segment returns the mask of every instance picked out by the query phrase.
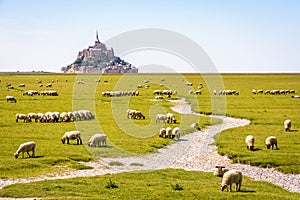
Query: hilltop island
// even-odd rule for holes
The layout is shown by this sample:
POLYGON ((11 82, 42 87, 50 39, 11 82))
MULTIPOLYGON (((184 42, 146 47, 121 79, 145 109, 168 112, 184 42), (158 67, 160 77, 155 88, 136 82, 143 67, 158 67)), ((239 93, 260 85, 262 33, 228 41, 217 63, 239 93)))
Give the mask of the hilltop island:
POLYGON ((98 32, 97 30, 95 43, 93 46, 89 46, 88 48, 78 52, 77 59, 71 64, 66 67, 61 67, 61 71, 65 73, 138 73, 138 69, 131 64, 114 55, 114 51, 113 48, 107 49, 106 45, 100 41, 98 36, 98 32))

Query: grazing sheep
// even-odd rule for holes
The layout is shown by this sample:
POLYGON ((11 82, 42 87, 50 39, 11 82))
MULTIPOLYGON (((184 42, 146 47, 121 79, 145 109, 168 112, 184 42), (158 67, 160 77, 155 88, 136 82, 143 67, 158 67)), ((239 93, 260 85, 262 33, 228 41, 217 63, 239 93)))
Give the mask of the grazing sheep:
POLYGON ((245 140, 247 146, 247 150, 248 149, 252 151, 254 150, 254 141, 255 141, 253 136, 252 135, 248 135, 245 140))
POLYGON ((25 84, 22 83, 21 85, 20 83, 18 87, 25 87, 25 84))
POLYGON ((156 123, 162 121, 165 123, 166 123, 167 119, 168 121, 167 115, 161 114, 157 114, 156 117, 156 123))
POLYGON ((12 102, 12 100, 15 104, 17 101, 14 96, 6 96, 7 103, 8 102, 12 102))
POLYGON ((226 188, 228 192, 228 186, 230 187, 230 191, 232 191, 232 187, 231 187, 234 182, 236 185, 236 191, 240 191, 241 186, 242 182, 242 173, 240 171, 236 170, 230 170, 224 173, 221 185, 221 189, 223 192, 226 188))
POLYGON ((193 93, 196 95, 200 95, 201 94, 201 90, 197 90, 193 93))
POLYGON ((224 173, 230 170, 227 168, 224 167, 226 166, 216 166, 215 165, 216 169, 213 173, 214 176, 223 177, 224 173))
POLYGON ((290 131, 291 129, 291 120, 285 120, 284 123, 284 127, 285 131, 290 131))
POLYGON ((271 149, 270 148, 272 145, 272 150, 275 144, 276 149, 278 149, 277 144, 277 138, 275 136, 271 136, 266 139, 266 143, 267 149, 271 149))
POLYGON ((16 121, 17 123, 19 119, 23 119, 25 123, 26 121, 27 123, 27 116, 24 114, 16 114, 16 121))
POLYGON ((66 113, 68 112, 64 112, 60 113, 60 119, 62 122, 66 122, 70 121, 70 118, 68 114, 66 113))
POLYGON ((192 122, 191 127, 199 131, 201 131, 201 130, 198 123, 193 123, 192 122))
POLYGON ((179 127, 175 127, 172 131, 172 139, 175 138, 178 140, 180 139, 180 128, 179 127))
POLYGON ((94 134, 90 139, 87 144, 89 146, 94 147, 99 146, 99 147, 103 145, 104 146, 106 146, 106 138, 108 137, 104 134, 94 134))
POLYGON ((47 87, 52 87, 52 84, 50 83, 45 86, 47 87))
POLYGON ((80 136, 80 131, 68 131, 70 132, 65 132, 65 133, 61 140, 63 144, 65 144, 65 140, 67 140, 67 144, 69 144, 69 140, 75 140, 76 138, 77 142, 77 146, 79 143, 82 144, 82 140, 80 136))
POLYGON ((167 113, 166 117, 167 115, 167 123, 173 123, 171 122, 176 123, 176 120, 174 114, 170 113, 167 113))
POLYGON ((47 118, 44 113, 37 113, 38 119, 40 122, 46 122, 47 120, 47 118))
POLYGON ((166 138, 171 138, 172 136, 172 128, 171 127, 167 127, 166 130, 166 138))
POLYGON ((34 157, 34 153, 36 145, 35 142, 28 142, 21 144, 18 149, 14 154, 15 158, 17 159, 19 155, 19 153, 23 152, 22 153, 22 158, 24 158, 24 154, 25 152, 27 153, 29 157, 34 157), (29 151, 32 151, 32 156, 30 156, 29 151))
POLYGON ((159 132, 159 137, 166 137, 166 128, 161 128, 159 132))
POLYGON ((33 118, 34 119, 36 123, 38 120, 38 115, 35 113, 28 113, 27 116, 28 122, 31 122, 33 118))
POLYGON ((300 98, 300 96, 296 95, 292 95, 294 96, 291 96, 291 98, 300 98))

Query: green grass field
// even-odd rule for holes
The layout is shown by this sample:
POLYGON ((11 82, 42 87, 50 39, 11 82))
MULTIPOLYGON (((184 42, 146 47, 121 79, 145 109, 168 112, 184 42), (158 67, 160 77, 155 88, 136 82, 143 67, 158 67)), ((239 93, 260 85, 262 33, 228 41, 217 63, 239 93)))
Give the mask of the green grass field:
MULTIPOLYGON (((255 95, 251 93, 252 89, 295 89, 298 96, 300 89, 300 74, 285 74, 281 75, 265 74, 226 74, 221 76, 188 74, 180 75, 149 74, 129 75, 86 75, 44 74, 0 74, 0 81, 1 96, 0 101, 0 134, 2 141, 0 145, 1 151, 0 156, 2 161, 0 165, 0 178, 15 178, 41 175, 71 169, 82 169, 87 168, 76 161, 89 161, 99 157, 133 155, 154 152, 159 148, 172 143, 173 140, 158 138, 158 130, 164 123, 155 124, 155 117, 156 113, 171 112, 171 103, 164 100, 160 101, 154 101, 153 89, 170 89, 178 91, 178 97, 186 98, 191 105, 194 111, 209 114, 221 114, 250 119, 252 123, 248 126, 224 131, 216 137, 219 153, 231 156, 234 162, 238 162, 265 167, 274 167, 285 173, 300 173, 300 160, 299 111, 300 103, 299 99, 294 99, 289 95, 255 95), (89 108, 95 115, 97 119, 89 121, 52 123, 32 123, 15 122, 15 113, 58 111, 59 112, 76 110, 89 108), (34 140, 37 144, 36 158, 15 159, 13 154, 21 143, 34 140), (134 97, 104 97, 100 94, 104 91, 119 90, 136 90, 136 84, 145 85, 144 80, 149 80, 149 88, 139 88, 140 96, 134 97), (108 148, 87 148, 86 143, 91 135, 100 132, 105 133, 108 137, 108 148), (72 145, 76 143, 72 140, 70 145, 63 145, 60 140, 64 132, 76 129, 81 131, 84 145, 72 145), (23 92, 30 89, 40 91, 49 89, 44 86, 54 80, 52 90, 56 90, 60 96, 22 96, 23 92), (135 120, 127 119, 126 112, 127 108, 141 110, 146 116, 146 120, 135 120), (275 135, 278 139, 279 150, 267 150, 264 144, 266 136, 275 135), (212 94, 213 89, 234 89, 241 93, 237 96, 221 96, 212 94), (255 137, 255 152, 247 151, 244 139, 249 133, 255 137), (292 132, 285 132, 283 128, 284 119, 292 119, 292 132), (196 90, 199 83, 203 83, 202 94, 197 96, 187 94, 189 90, 196 90), (5 95, 12 95, 16 97, 18 103, 6 103, 5 95), (6 83, 11 83, 16 89, 6 89, 6 83), (183 85, 186 81, 193 82, 193 87, 183 85), (42 80, 44 87, 40 89, 37 79, 42 80), (26 83, 26 88, 18 88, 19 83, 26 83), (83 80, 86 84, 77 84, 75 80, 83 80), (100 83, 96 82, 97 79, 101 79, 100 83)), ((150 173, 154 185, 156 179, 163 179, 162 174, 167 174, 185 188, 185 184, 197 185, 196 190, 202 191, 198 184, 205 184, 212 188, 207 191, 212 192, 218 196, 219 190, 212 182, 219 182, 211 174, 192 172, 183 172, 188 178, 187 184, 176 177, 177 170, 166 170, 168 171, 150 173), (197 175, 201 177, 200 182, 195 183, 193 177, 197 175)), ((274 186, 259 185, 264 183, 246 180, 245 187, 256 192, 233 193, 227 194, 226 198, 240 198, 244 196, 251 198, 273 194, 274 186)), ((218 121, 212 121, 207 117, 198 118, 194 115, 182 115, 175 113, 179 124, 170 124, 171 127, 179 126, 183 134, 191 132, 190 124, 199 121, 202 128, 218 121)), ((174 194, 193 198, 195 188, 191 188, 181 191, 172 191, 167 180, 167 189, 163 191, 165 199, 171 198, 174 194)), ((0 196, 14 196, 11 191, 19 187, 20 193, 27 197, 32 196, 25 192, 25 187, 14 185, 1 190, 0 196)), ((121 188, 115 190, 104 190, 101 184, 100 190, 106 195, 125 195, 129 193, 133 199, 137 194, 133 191, 122 191, 121 188)), ((111 179, 126 183, 140 185, 139 182, 127 183, 132 177, 132 173, 115 175, 111 179)), ((86 182, 92 183, 94 178, 105 182, 108 177, 97 177, 93 178, 76 179, 80 182, 86 182)), ((54 181, 56 185, 72 185, 73 180, 54 181)), ((53 182, 44 181, 40 183, 44 186, 35 188, 53 188, 53 182)), ((46 194, 55 197, 60 197, 59 188, 46 194)), ((292 194, 277 188, 279 193, 294 199, 292 194)), ((77 195, 74 184, 73 189, 68 195, 77 195)), ((84 198, 87 191, 83 190, 78 196, 84 198)), ((44 196, 37 191, 32 195, 37 197, 44 196)), ((142 190, 148 191, 154 188, 145 186, 142 190)), ((96 186, 90 186, 97 192, 96 186)), ((92 198, 97 196, 87 196, 92 198)))
POLYGON ((125 173, 113 175, 106 175, 94 177, 46 181, 24 184, 18 184, 6 187, 0 191, 0 196, 5 197, 25 198, 31 197, 33 198, 38 197, 48 199, 137 199, 296 199, 300 199, 300 194, 288 192, 278 187, 266 182, 252 180, 244 177, 241 189, 241 192, 235 192, 235 185, 232 186, 233 192, 222 192, 219 185, 221 178, 215 177, 210 173, 198 172, 170 169, 156 171, 133 173, 125 173), (176 183, 183 190, 176 190, 171 186, 176 186, 176 183), (108 184, 110 179, 116 188, 106 188, 113 184, 108 184))

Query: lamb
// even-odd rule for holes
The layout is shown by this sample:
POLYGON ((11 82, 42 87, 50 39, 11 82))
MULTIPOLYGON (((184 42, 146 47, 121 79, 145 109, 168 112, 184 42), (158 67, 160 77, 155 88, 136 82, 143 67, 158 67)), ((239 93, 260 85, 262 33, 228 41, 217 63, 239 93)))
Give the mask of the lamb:
POLYGON ((277 138, 275 136, 271 136, 266 139, 266 143, 267 149, 271 149, 270 148, 272 145, 272 150, 275 144, 276 149, 278 149, 277 144, 277 138))
POLYGON ((106 140, 107 136, 104 134, 94 134, 90 139, 87 144, 89 146, 94 147, 99 146, 99 147, 103 145, 105 146, 106 144, 106 140))
POLYGON ((179 127, 175 127, 172 131, 172 138, 176 138, 178 141, 180 138, 180 128, 179 127))
POLYGON ((159 137, 166 137, 166 128, 161 128, 159 132, 159 137))
POLYGON ((36 145, 35 142, 28 142, 21 144, 18 149, 14 154, 15 158, 17 159, 19 155, 19 153, 23 152, 22 153, 22 158, 24 158, 24 152, 26 152, 27 153, 29 157, 34 157, 34 153, 36 145), (32 156, 30 156, 29 151, 32 151, 32 156))
POLYGON ((66 140, 67 140, 67 144, 69 144, 69 140, 75 140, 76 138, 77 142, 77 146, 79 143, 82 144, 82 140, 80 136, 80 131, 68 131, 70 132, 65 132, 65 133, 61 140, 64 145, 66 140))
POLYGON ((174 114, 170 113, 167 113, 166 117, 167 115, 167 122, 169 123, 174 122, 172 123, 176 123, 176 120, 174 114))
POLYGON ((255 141, 253 136, 252 135, 248 135, 245 140, 247 146, 247 150, 248 149, 252 151, 254 150, 254 141, 255 141))
POLYGON ((12 102, 12 100, 15 104, 17 101, 14 96, 6 96, 7 103, 8 102, 12 102))
POLYGON ((284 127, 285 131, 290 131, 291 129, 291 120, 285 120, 284 123, 284 127))
POLYGON ((19 119, 23 119, 25 123, 26 121, 27 123, 27 116, 24 114, 16 114, 16 121, 17 123, 19 119))
POLYGON ((198 123, 193 123, 192 122, 191 127, 199 131, 201 131, 201 130, 198 123))
POLYGON ((165 122, 164 123, 168 120, 167 115, 161 114, 157 114, 156 117, 156 123, 161 121, 165 122))
POLYGON ((242 182, 242 173, 240 171, 236 170, 230 170, 224 173, 221 185, 221 189, 223 192, 226 188, 228 192, 228 186, 230 186, 230 191, 232 191, 232 187, 231 187, 234 182, 236 185, 236 191, 240 191, 241 186, 242 182))
POLYGON ((224 167, 225 166, 216 166, 216 169, 213 173, 214 176, 223 177, 224 173, 227 173, 225 172, 229 171, 229 169, 224 167))

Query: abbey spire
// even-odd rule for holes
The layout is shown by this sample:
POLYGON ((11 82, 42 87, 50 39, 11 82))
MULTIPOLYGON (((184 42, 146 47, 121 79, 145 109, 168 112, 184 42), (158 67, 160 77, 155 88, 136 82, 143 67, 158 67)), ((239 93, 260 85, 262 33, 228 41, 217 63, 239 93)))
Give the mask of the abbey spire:
POLYGON ((99 44, 100 42, 98 35, 98 29, 96 32, 96 40, 99 44))

